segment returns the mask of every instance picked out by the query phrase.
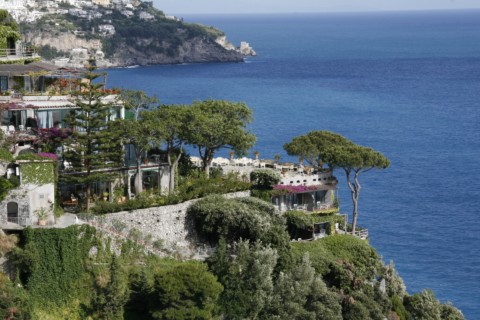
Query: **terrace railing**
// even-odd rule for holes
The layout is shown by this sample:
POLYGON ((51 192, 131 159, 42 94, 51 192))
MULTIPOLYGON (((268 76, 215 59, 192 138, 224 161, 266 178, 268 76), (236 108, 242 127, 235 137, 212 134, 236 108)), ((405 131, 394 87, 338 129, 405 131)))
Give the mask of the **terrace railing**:
POLYGON ((0 49, 0 58, 22 58, 37 57, 38 53, 36 49, 32 47, 27 47, 19 49, 6 48, 0 49))
POLYGON ((361 239, 367 239, 369 234, 368 229, 363 229, 361 230, 355 231, 355 236, 361 239))

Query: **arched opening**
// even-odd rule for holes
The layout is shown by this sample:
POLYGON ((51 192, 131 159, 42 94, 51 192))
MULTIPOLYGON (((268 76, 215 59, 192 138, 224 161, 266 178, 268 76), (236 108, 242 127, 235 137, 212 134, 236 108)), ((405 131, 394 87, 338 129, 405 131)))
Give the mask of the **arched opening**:
POLYGON ((16 55, 16 50, 15 43, 16 41, 14 37, 7 37, 7 41, 8 55, 16 55))
POLYGON ((18 223, 18 204, 15 202, 9 202, 7 205, 7 216, 8 222, 17 223, 18 223))

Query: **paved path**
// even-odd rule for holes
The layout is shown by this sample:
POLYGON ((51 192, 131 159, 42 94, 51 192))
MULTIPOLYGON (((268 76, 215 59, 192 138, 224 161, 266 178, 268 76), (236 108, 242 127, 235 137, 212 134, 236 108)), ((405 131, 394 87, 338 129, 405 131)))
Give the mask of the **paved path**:
POLYGON ((77 215, 72 213, 64 213, 62 216, 57 219, 56 224, 51 226, 51 227, 56 228, 65 228, 71 225, 80 224, 86 224, 86 222, 77 218, 77 215))

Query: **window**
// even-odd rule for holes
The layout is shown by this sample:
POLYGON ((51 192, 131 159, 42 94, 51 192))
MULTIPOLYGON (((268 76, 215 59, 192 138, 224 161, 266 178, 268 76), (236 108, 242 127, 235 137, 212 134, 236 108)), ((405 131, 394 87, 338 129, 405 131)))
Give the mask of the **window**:
POLYGON ((8 91, 8 77, 6 76, 0 76, 0 91, 5 92, 3 91, 8 91))
POLYGON ((55 127, 60 128, 65 128, 66 126, 65 122, 64 120, 67 114, 68 110, 64 110, 60 109, 62 110, 52 110, 38 111, 37 113, 38 121, 39 119, 40 128, 51 128, 55 127))

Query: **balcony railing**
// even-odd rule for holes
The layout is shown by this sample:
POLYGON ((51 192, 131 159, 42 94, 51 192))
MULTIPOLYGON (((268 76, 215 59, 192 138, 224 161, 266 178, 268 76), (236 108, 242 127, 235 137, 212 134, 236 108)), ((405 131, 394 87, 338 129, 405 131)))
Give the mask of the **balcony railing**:
POLYGON ((355 231, 355 236, 361 239, 367 239, 369 234, 368 229, 363 229, 361 230, 355 231))
POLYGON ((333 204, 332 203, 318 202, 317 203, 313 205, 299 204, 287 204, 275 205, 274 203, 274 207, 281 212, 284 212, 292 210, 297 211, 318 212, 320 212, 324 210, 329 210, 335 208, 333 204))
POLYGON ((0 58, 14 59, 23 58, 31 58, 38 57, 38 54, 35 48, 31 47, 24 47, 26 48, 15 49, 9 48, 5 49, 0 49, 0 58))

